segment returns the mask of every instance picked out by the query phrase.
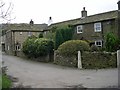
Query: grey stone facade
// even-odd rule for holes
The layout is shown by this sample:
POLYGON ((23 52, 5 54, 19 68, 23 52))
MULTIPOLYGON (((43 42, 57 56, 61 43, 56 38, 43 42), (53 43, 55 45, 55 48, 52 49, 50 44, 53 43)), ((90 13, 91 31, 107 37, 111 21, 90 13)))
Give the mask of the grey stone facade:
POLYGON ((88 16, 75 19, 61 22, 57 23, 55 23, 49 26, 48 29, 51 30, 53 28, 58 27, 62 27, 71 25, 74 26, 74 30, 73 28, 74 32, 73 39, 85 40, 91 42, 93 44, 97 44, 101 43, 101 47, 104 47, 105 41, 105 36, 108 32, 112 32, 113 33, 120 38, 120 30, 118 30, 118 24, 119 26, 118 19, 119 19, 118 16, 119 18, 118 11, 120 10, 113 10, 115 11, 111 11, 97 14, 88 16), (98 22, 101 26, 100 25, 101 30, 97 32, 95 30, 95 24, 97 24, 98 22), (79 25, 81 29, 82 27, 82 32, 79 32, 78 34, 77 29, 79 25), (98 42, 99 41, 101 42, 98 42))
POLYGON ((24 41, 30 36, 34 35, 34 36, 38 37, 38 36, 42 31, 43 33, 45 28, 46 29, 47 28, 47 24, 35 24, 32 26, 28 24, 10 24, 6 27, 5 40, 5 51, 7 54, 14 55, 20 55, 16 53, 18 53, 22 50, 22 46, 24 41))

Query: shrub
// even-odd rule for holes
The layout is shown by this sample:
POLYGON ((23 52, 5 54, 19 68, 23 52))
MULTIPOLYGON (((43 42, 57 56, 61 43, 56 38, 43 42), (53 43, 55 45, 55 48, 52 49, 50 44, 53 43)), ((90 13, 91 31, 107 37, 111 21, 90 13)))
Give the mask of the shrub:
POLYGON ((60 45, 64 42, 72 39, 74 31, 72 27, 70 26, 65 27, 57 28, 57 30, 55 36, 55 50, 57 50, 59 46, 60 45))
POLYGON ((109 52, 116 51, 118 49, 119 43, 119 39, 116 37, 118 36, 116 36, 111 32, 109 33, 107 33, 106 37, 106 41, 105 45, 106 47, 106 51, 111 51, 109 52))
POLYGON ((85 51, 90 50, 89 44, 85 41, 79 40, 70 40, 63 43, 63 44, 59 46, 58 50, 60 54, 65 55, 76 55, 77 53, 77 51, 85 51))
POLYGON ((55 36, 55 50, 56 48, 56 51, 60 44, 61 45, 64 41, 63 37, 60 31, 58 30, 57 29, 55 36))
POLYGON ((34 57, 36 53, 35 51, 37 47, 35 46, 34 41, 37 39, 35 38, 28 38, 23 44, 23 48, 22 49, 23 53, 29 57, 34 57))
POLYGON ((38 39, 32 38, 33 39, 29 38, 24 42, 23 47, 23 51, 25 54, 26 55, 29 57, 33 57, 37 58, 38 57, 47 55, 51 53, 52 53, 54 46, 53 41, 48 39, 42 38, 36 38, 38 39))
POLYGON ((37 39, 36 38, 35 43, 37 47, 36 52, 36 57, 48 55, 48 54, 52 53, 54 46, 53 41, 48 39, 42 38, 41 39, 37 39))

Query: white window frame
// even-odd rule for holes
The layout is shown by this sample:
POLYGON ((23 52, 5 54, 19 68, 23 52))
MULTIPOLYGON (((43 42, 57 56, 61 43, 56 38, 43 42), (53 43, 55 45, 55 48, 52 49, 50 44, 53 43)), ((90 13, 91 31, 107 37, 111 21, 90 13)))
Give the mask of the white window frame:
POLYGON ((9 45, 7 45, 7 50, 10 50, 9 45))
POLYGON ((96 42, 95 40, 95 45, 99 47, 102 47, 103 42, 101 41, 103 40, 97 40, 96 42), (97 45, 98 42, 102 43, 99 45, 97 45))
POLYGON ((77 25, 77 34, 82 33, 83 33, 83 25, 79 25, 78 27, 77 25))
POLYGON ((20 32, 20 35, 22 35, 22 32, 20 32))
POLYGON ((94 23, 94 31, 97 32, 101 32, 102 30, 101 22, 96 22, 98 23, 94 23))
POLYGON ((20 45, 16 45, 15 47, 16 51, 20 51, 21 50, 20 47, 21 49, 20 45))
POLYGON ((28 34, 28 36, 31 36, 32 34, 33 33, 29 31, 28 34))

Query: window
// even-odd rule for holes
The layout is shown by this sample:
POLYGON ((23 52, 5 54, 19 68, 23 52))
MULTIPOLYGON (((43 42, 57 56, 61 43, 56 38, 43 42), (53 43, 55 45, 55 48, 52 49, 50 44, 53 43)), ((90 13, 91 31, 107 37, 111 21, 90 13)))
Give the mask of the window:
POLYGON ((22 32, 20 32, 20 35, 22 35, 22 32))
POLYGON ((96 42, 95 40, 95 45, 99 47, 102 47, 102 40, 97 40, 96 42))
POLYGON ((28 36, 31 36, 31 32, 28 32, 28 36))
POLYGON ((84 26, 81 25, 77 26, 77 33, 80 34, 78 33, 83 33, 83 27, 84 26))
POLYGON ((100 32, 102 29, 100 21, 99 23, 95 23, 94 26, 94 28, 95 32, 100 32))
POLYGON ((7 45, 7 50, 9 50, 9 45, 7 45))
POLYGON ((20 51, 20 45, 16 45, 16 47, 15 47, 17 51, 20 51))

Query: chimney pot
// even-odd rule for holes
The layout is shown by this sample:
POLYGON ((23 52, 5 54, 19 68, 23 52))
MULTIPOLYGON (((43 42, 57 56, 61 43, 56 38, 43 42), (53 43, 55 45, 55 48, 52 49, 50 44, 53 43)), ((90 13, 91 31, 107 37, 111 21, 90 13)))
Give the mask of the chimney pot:
POLYGON ((52 17, 49 17, 48 24, 49 27, 52 23, 52 17))
POLYGON ((85 7, 83 7, 84 12, 85 11, 85 7))
POLYGON ((81 12, 82 19, 84 16, 84 19, 87 15, 87 10, 86 12, 85 7, 83 7, 83 10, 81 12))
POLYGON ((117 4, 118 4, 118 10, 120 10, 120 0, 119 0, 117 4))

